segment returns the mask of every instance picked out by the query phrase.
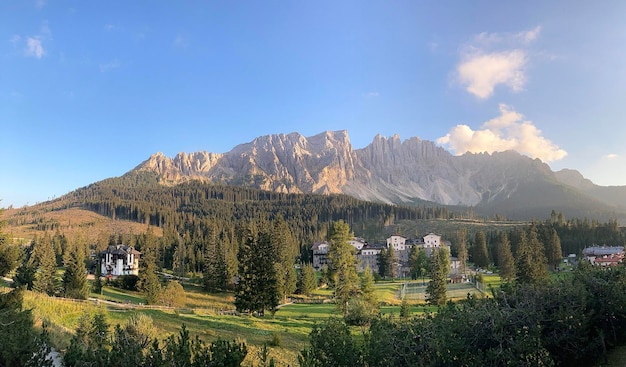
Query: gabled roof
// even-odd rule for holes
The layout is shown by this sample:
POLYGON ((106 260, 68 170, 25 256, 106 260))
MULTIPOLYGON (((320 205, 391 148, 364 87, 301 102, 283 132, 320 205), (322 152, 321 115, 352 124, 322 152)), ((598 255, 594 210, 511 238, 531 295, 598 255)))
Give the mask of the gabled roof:
POLYGON ((612 255, 617 254, 624 253, 624 246, 591 246, 583 249, 583 255, 588 256, 599 256, 612 255))
POLYGON ((321 241, 323 242, 317 242, 312 245, 312 251, 319 250, 319 249, 321 245, 325 245, 327 246, 330 244, 326 241, 321 241))
POLYGON ((132 254, 138 256, 142 253, 138 251, 133 248, 134 247, 123 245, 109 245, 106 250, 100 252, 100 255, 107 254, 107 253, 124 256, 125 255, 132 254))

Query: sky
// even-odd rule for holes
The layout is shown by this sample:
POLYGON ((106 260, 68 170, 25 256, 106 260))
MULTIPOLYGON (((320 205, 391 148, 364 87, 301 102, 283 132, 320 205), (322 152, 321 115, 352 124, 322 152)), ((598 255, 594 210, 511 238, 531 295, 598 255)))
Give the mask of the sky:
POLYGON ((454 154, 513 150, 548 163, 553 170, 575 169, 598 185, 626 185, 626 1, 419 1, 351 1, 100 1, 6 0, 0 2, 0 158, 0 207, 34 205, 106 178, 124 175, 157 151, 172 157, 180 152, 206 151, 222 154, 261 135, 297 132, 309 137, 328 130, 347 130, 354 149, 366 147, 377 134, 434 141, 454 154))

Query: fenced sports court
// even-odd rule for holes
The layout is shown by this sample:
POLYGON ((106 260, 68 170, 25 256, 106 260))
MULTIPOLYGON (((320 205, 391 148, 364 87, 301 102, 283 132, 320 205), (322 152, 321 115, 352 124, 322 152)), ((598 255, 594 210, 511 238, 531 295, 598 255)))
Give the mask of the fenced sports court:
MULTIPOLYGON (((403 300, 406 296, 407 301, 426 301, 426 286, 428 282, 424 283, 424 284, 419 280, 418 282, 411 282, 403 283, 400 290, 399 298, 403 300)), ((471 283, 463 283, 447 284, 447 295, 448 299, 452 300, 465 299, 468 294, 481 294, 481 292, 476 288, 474 284, 470 282, 471 283)))

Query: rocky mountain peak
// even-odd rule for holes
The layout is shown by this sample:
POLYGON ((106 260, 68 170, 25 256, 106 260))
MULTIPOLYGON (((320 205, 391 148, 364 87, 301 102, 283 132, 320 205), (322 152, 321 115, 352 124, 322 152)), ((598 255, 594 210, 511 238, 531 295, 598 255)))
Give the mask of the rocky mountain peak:
MULTIPOLYGON (((487 154, 467 154, 455 156, 433 142, 414 137, 403 140, 396 134, 390 137, 376 135, 370 144, 361 149, 352 149, 347 130, 322 132, 309 138, 297 133, 266 135, 237 146, 227 153, 219 154, 204 152, 186 153, 182 152, 170 159, 159 151, 135 169, 156 172, 163 182, 175 183, 196 179, 227 184, 252 186, 262 189, 288 193, 342 193, 366 200, 393 203, 403 203, 426 200, 442 204, 475 206, 479 205, 496 206, 506 212, 508 206, 502 204, 518 197, 527 202, 537 200, 533 190, 549 190, 567 196, 567 192, 557 186, 564 182, 573 187, 590 189, 596 186, 577 172, 565 170, 555 174, 547 164, 512 151, 487 154)), ((540 201, 547 206, 554 194, 540 201)))

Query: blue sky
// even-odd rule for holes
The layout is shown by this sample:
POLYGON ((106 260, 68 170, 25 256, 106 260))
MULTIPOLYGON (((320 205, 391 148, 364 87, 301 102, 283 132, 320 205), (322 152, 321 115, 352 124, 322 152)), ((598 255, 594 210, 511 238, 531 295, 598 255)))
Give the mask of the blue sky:
POLYGON ((328 130, 347 130, 354 148, 363 148, 378 134, 435 141, 455 154, 513 149, 548 162, 553 169, 572 168, 600 185, 626 185, 626 26, 624 1, 346 1, 205 1, 112 1, 100 2, 33 0, 0 1, 0 153, 3 159, 0 187, 0 206, 35 204, 103 179, 124 174, 157 151, 173 157, 178 152, 204 151, 223 153, 258 136, 298 131, 307 137, 328 130))

